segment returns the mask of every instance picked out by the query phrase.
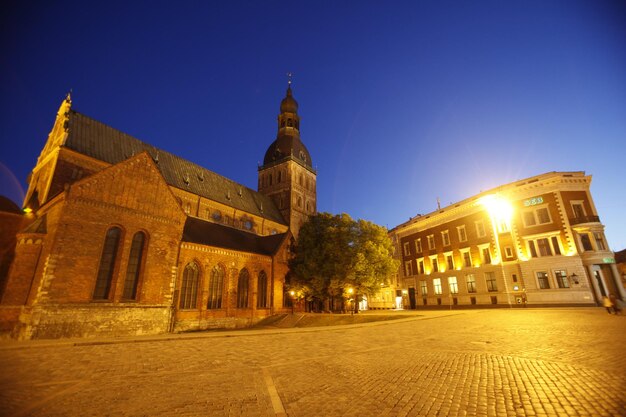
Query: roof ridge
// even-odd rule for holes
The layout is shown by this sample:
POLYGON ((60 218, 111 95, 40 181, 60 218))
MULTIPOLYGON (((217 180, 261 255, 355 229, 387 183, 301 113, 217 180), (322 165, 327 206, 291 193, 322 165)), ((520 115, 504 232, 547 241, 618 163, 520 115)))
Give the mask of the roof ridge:
POLYGON ((254 214, 282 224, 286 224, 284 219, 270 197, 187 159, 152 145, 98 120, 72 109, 70 119, 69 134, 65 146, 78 152, 94 158, 112 164, 116 164, 146 150, 153 159, 168 185, 181 189, 240 210, 254 214), (111 132, 119 138, 114 147, 110 145, 111 132), (250 197, 244 201, 244 190, 250 197), (235 198, 238 193, 240 199, 235 198), (109 130, 103 133, 102 129, 109 130))

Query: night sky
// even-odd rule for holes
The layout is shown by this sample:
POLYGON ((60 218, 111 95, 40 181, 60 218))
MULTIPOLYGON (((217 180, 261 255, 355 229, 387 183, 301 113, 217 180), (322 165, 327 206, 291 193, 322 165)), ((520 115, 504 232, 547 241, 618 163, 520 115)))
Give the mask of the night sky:
POLYGON ((621 1, 560 1, 409 1, 293 2, 263 1, 177 2, 5 1, 0 8, 0 191, 20 204, 27 178, 47 138, 60 103, 72 88, 73 109, 256 190, 258 165, 276 134, 276 117, 287 86, 286 72, 293 72, 293 92, 300 105, 301 135, 318 172, 318 210, 363 218, 391 228, 415 215, 436 210, 438 197, 444 206, 496 186, 551 171, 585 171, 593 176, 592 192, 612 250, 626 249, 626 15, 621 1))

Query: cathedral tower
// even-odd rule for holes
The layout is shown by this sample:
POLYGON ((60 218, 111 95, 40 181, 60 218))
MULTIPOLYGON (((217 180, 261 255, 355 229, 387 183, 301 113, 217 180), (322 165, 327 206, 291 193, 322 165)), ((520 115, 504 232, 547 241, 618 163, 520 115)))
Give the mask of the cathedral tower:
POLYGON ((258 191, 271 197, 288 223, 293 234, 297 237, 300 227, 308 217, 316 212, 316 172, 313 168, 310 154, 301 140, 299 131, 300 119, 297 112, 298 104, 293 97, 291 86, 291 81, 289 83, 286 96, 281 102, 278 118, 278 131, 276 140, 271 144, 265 154, 263 165, 259 167, 258 191))

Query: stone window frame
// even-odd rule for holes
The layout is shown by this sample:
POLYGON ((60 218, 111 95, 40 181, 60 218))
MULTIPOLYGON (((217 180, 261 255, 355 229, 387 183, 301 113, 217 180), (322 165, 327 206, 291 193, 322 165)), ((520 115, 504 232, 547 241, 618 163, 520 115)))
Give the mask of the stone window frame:
POLYGON ((414 244, 415 244, 416 253, 422 253, 423 251, 421 240, 421 238, 417 238, 419 239, 416 239, 414 244))
POLYGON ((188 262, 183 270, 180 289, 179 303, 178 303, 180 310, 194 310, 198 308, 199 287, 201 278, 201 263, 194 259, 188 262))
POLYGON ((478 238, 482 238, 487 236, 486 228, 485 227, 484 222, 483 220, 479 220, 474 222, 475 224, 476 233, 478 238))
POLYGON ((549 205, 547 204, 543 204, 530 207, 522 210, 521 215, 522 221, 525 228, 529 228, 541 226, 553 223, 552 215, 550 214, 549 205), (548 221, 540 222, 542 216, 538 213, 541 211, 547 213, 548 221))
POLYGON ((525 237, 524 240, 528 249, 528 254, 530 258, 538 258, 550 256, 561 256, 563 253, 562 243, 560 237, 560 232, 552 232, 539 235, 536 235, 525 237), (545 240, 549 243, 547 247, 551 253, 541 253, 541 247, 539 244, 539 240, 545 240))
POLYGON ((434 291, 433 291, 435 295, 442 295, 442 285, 441 278, 433 278, 433 287, 434 291))
POLYGON ((436 244, 434 234, 432 234, 427 236, 428 248, 429 250, 433 250, 436 248, 436 244))
POLYGON ((476 278, 475 274, 471 273, 465 275, 465 280, 467 288, 467 292, 470 293, 475 293, 477 292, 476 285, 476 278), (471 276, 471 281, 470 279, 471 276))
POLYGON ((451 276, 449 277, 448 278, 448 283, 450 294, 457 294, 459 293, 458 286, 458 281, 456 276, 451 276))
POLYGON ((438 255, 433 255, 429 257, 431 265, 431 273, 434 273, 439 272, 439 268, 438 255))
POLYGON ((211 274, 209 278, 208 289, 207 310, 223 309, 223 300, 225 291, 226 269, 222 264, 217 264, 211 269, 211 274))
POLYGON ((446 246, 450 246, 451 244, 450 236, 449 234, 449 230, 445 230, 441 232, 443 245, 444 247, 446 246))
POLYGON ((92 301, 109 301, 113 292, 113 282, 118 273, 120 258, 119 254, 124 241, 125 231, 121 225, 113 224, 108 227, 104 237, 100 253, 98 270, 94 284, 94 288, 92 294, 92 301), (113 236, 114 232, 118 236, 113 236))
POLYGON ((413 275, 412 270, 412 263, 409 259, 409 261, 405 261, 405 276, 411 276, 413 275))
POLYGON ((490 292, 497 292, 498 290, 497 282, 497 278, 494 271, 488 271, 484 273, 486 286, 487 286, 487 290, 490 292))
POLYGON ((423 275, 425 272, 424 262, 424 258, 423 257, 417 259, 417 273, 423 275))
POLYGON ((459 240, 459 242, 466 242, 467 240, 467 232, 465 224, 460 226, 457 226, 457 232, 459 240))
POLYGON ((421 280, 420 283, 420 289, 422 296, 427 296, 428 294, 428 284, 426 280, 421 280))
POLYGON ((555 269, 552 271, 557 285, 556 286, 557 289, 570 289, 571 287, 569 280, 569 278, 565 269, 555 269))
POLYGON ((460 249, 462 260, 463 258, 463 263, 464 267, 469 268, 473 267, 473 262, 471 254, 471 251, 469 247, 465 248, 460 249), (469 265, 467 264, 468 262, 467 263, 466 253, 469 259, 469 265))
POLYGON ((269 300, 268 293, 269 295, 268 286, 269 280, 267 275, 265 271, 261 270, 257 277, 257 309, 265 309, 269 308, 269 300))
POLYGON ((551 289, 550 280, 550 275, 548 271, 535 271, 535 278, 537 286, 537 289, 551 289), (539 275, 542 274, 541 276, 539 275))
POLYGON ((450 271, 455 269, 455 265, 454 256, 452 251, 448 251, 450 252, 445 252, 444 255, 445 260, 446 270, 450 271))
POLYGON ((141 284, 144 271, 149 237, 148 233, 144 230, 138 230, 133 236, 127 264, 127 269, 125 277, 122 298, 125 301, 137 301, 140 293, 141 284), (141 243, 136 239, 140 236, 142 236, 141 243))
POLYGON ((237 308, 241 309, 245 309, 249 308, 250 282, 250 274, 247 268, 244 267, 240 270, 238 278, 237 289, 237 308))

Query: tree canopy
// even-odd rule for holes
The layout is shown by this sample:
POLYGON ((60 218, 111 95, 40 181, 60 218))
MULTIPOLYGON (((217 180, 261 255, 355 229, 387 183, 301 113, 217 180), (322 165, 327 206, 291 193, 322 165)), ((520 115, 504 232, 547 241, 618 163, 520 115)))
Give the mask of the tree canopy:
POLYGON ((334 215, 327 213, 319 213, 312 216, 301 226, 290 266, 292 273, 292 286, 300 288, 310 296, 324 300, 331 296, 342 295, 348 288, 352 288, 357 294, 370 294, 379 290, 381 286, 388 284, 390 275, 396 271, 398 264, 392 256, 392 245, 385 228, 364 220, 353 220, 348 214, 334 215))

